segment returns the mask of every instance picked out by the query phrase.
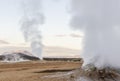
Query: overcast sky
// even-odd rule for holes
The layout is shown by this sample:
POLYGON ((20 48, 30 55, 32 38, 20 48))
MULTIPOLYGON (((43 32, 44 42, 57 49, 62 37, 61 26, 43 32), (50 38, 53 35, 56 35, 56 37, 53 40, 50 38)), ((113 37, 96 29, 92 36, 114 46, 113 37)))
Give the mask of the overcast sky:
MULTIPOLYGON (((58 46, 72 48, 80 49, 81 43, 81 36, 79 36, 80 32, 76 31, 71 29, 69 25, 70 19, 69 6, 70 0, 43 0, 42 7, 43 5, 43 12, 45 16, 45 23, 44 25, 39 27, 39 28, 41 31, 43 36, 43 40, 42 40, 45 45, 52 46, 58 46), (74 34, 76 35, 73 35, 74 34)), ((20 30, 20 21, 22 14, 22 8, 20 7, 21 3, 22 0, 0 0, 0 40, 4 40, 13 44, 13 43, 19 45, 17 44, 25 43, 24 40, 23 36, 20 30)))

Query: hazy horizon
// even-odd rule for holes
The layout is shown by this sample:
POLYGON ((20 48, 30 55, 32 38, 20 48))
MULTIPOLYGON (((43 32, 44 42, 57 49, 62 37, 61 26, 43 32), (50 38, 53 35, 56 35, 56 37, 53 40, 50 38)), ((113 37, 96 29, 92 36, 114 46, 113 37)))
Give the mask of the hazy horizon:
MULTIPOLYGON (((81 50, 66 48, 62 47, 48 46, 44 46, 43 49, 43 53, 42 51, 43 57, 67 57, 70 58, 68 57, 72 58, 76 58, 80 57, 81 50)), ((4 47, 0 47, 0 55, 8 53, 7 54, 15 53, 16 52, 22 52, 26 51, 31 53, 31 48, 29 47, 24 47, 20 46, 22 47, 12 46, 2 46, 4 47)))

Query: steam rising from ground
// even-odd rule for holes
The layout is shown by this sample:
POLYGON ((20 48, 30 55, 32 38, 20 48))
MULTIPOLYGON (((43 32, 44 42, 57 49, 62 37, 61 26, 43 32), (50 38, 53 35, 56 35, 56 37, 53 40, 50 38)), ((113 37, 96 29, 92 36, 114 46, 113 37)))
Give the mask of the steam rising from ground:
POLYGON ((75 29, 81 30, 83 31, 85 35, 84 38, 84 42, 82 58, 84 59, 84 66, 88 64, 93 64, 97 67, 100 68, 109 67, 120 68, 120 63, 119 65, 120 59, 120 0, 73 0, 71 1, 72 7, 72 15, 71 26, 75 29))
POLYGON ((30 42, 31 44, 32 51, 34 55, 42 59, 42 54, 41 56, 42 50, 41 36, 41 32, 39 30, 39 25, 44 23, 44 18, 41 7, 41 0, 24 0, 22 5, 23 11, 22 23, 21 28, 22 31, 25 39, 27 41, 25 42, 30 42))

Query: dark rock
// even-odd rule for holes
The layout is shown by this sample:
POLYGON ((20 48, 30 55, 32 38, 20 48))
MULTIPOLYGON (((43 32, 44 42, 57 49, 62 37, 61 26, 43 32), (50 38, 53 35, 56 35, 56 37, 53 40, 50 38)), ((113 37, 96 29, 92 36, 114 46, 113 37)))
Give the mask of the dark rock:
MULTIPOLYGON (((90 81, 120 81, 120 75, 118 70, 117 69, 109 68, 97 69, 96 67, 90 66, 90 68, 86 70, 81 68, 80 71, 80 76, 89 78, 90 81)), ((88 66, 87 65, 87 67, 88 67, 88 66)))

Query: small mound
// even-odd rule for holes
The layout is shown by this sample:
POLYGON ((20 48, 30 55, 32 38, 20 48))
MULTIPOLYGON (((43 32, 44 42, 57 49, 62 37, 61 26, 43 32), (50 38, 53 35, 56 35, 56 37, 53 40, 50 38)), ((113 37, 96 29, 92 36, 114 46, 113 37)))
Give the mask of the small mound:
POLYGON ((120 74, 118 69, 109 68, 99 69, 95 68, 97 67, 91 67, 91 65, 89 69, 81 68, 80 67, 80 71, 79 76, 82 77, 86 77, 88 79, 90 79, 85 81, 120 81, 120 74))

